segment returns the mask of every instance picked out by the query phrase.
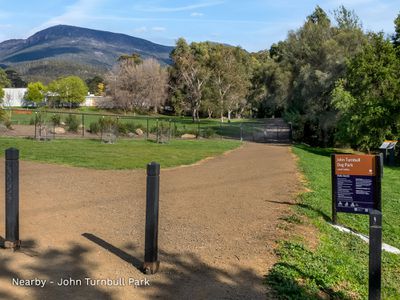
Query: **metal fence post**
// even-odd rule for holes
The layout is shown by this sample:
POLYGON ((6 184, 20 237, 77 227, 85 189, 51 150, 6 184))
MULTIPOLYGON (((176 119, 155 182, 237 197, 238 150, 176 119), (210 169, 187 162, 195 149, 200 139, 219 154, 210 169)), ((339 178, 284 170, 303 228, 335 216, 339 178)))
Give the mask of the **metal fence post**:
POLYGON ((153 274, 157 272, 159 268, 160 263, 158 259, 158 226, 159 204, 159 182, 160 166, 157 162, 152 162, 147 165, 147 180, 146 203, 146 216, 145 239, 145 253, 143 269, 146 274, 153 274))
POLYGON ((381 267, 382 245, 382 213, 377 210, 372 210, 370 213, 370 219, 369 242, 369 300, 381 300, 381 267))
POLYGON ((5 150, 5 157, 6 161, 5 168, 6 176, 5 180, 6 188, 6 193, 5 197, 6 203, 6 222, 5 227, 6 231, 5 238, 5 248, 10 248, 14 250, 20 248, 19 231, 19 150, 14 148, 10 148, 5 150))
POLYGON ((85 127, 84 113, 83 115, 82 113, 82 137, 84 137, 85 127))
POLYGON ((149 117, 147 117, 147 124, 146 135, 146 139, 149 139, 149 117))
POLYGON ((37 112, 35 112, 35 118, 34 122, 35 128, 34 138, 36 141, 37 135, 37 112))

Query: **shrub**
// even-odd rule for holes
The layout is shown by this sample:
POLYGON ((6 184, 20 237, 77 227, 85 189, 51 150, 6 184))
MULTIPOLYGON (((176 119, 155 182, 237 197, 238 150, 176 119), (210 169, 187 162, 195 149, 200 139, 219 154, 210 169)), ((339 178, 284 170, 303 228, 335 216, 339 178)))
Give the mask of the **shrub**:
POLYGON ((59 114, 53 114, 50 119, 53 126, 60 126, 61 122, 61 115, 59 114))
POLYGON ((79 123, 78 118, 74 115, 69 114, 66 119, 65 121, 67 128, 68 131, 73 132, 77 132, 79 127, 79 123))
POLYGON ((100 118, 98 122, 99 122, 100 130, 103 132, 110 131, 114 131, 117 124, 116 119, 111 117, 103 117, 101 118, 100 118))
POLYGON ((205 129, 201 131, 201 136, 205 138, 210 138, 214 137, 216 133, 213 129, 208 127, 208 128, 205 129))
POLYGON ((99 133, 101 129, 100 128, 99 122, 91 122, 89 126, 89 132, 93 134, 97 134, 99 133))
POLYGON ((127 134, 129 131, 126 123, 119 122, 117 125, 116 123, 117 127, 118 133, 123 134, 127 134))

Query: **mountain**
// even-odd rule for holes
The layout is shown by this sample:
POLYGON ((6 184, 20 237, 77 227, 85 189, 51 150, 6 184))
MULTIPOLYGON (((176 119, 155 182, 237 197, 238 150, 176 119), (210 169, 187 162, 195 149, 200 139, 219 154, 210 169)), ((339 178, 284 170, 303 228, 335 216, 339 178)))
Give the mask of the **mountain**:
MULTIPOLYGON (((26 39, 14 39, 5 41, 0 44, 0 66, 6 66, 17 70, 24 77, 34 76, 40 73, 51 78, 54 68, 68 65, 68 72, 72 75, 79 75, 86 74, 86 77, 103 73, 111 68, 116 62, 119 56, 126 54, 138 53, 144 58, 152 57, 164 64, 169 64, 170 60, 169 55, 173 47, 156 44, 144 39, 133 37, 128 35, 65 25, 57 25, 38 32, 26 39), (79 74, 74 73, 75 68, 79 74)), ((57 70, 57 76, 65 72, 62 70, 57 70)))

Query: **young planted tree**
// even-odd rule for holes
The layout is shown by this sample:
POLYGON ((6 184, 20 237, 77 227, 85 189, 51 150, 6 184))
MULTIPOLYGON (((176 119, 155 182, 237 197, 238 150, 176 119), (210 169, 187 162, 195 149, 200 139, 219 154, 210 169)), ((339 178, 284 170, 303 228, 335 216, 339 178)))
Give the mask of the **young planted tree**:
POLYGON ((35 82, 33 83, 29 83, 27 89, 27 91, 24 98, 29 101, 33 102, 37 105, 38 105, 44 101, 46 89, 44 85, 40 82, 35 82))
POLYGON ((86 96, 88 92, 88 89, 84 81, 80 78, 76 76, 69 76, 67 77, 63 77, 52 82, 48 86, 48 90, 56 100, 60 103, 68 103, 71 109, 73 105, 78 105, 84 101, 86 96))

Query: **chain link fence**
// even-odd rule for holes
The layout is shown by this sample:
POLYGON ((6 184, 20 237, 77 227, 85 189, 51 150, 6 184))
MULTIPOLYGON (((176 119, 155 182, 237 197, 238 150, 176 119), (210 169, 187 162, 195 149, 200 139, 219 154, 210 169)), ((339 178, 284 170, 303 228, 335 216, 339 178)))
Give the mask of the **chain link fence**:
POLYGON ((11 123, 11 129, 1 133, 2 135, 27 137, 42 140, 65 138, 83 138, 98 139, 106 143, 115 143, 119 138, 132 139, 142 139, 151 140, 158 143, 167 143, 174 139, 224 138, 266 143, 271 142, 275 143, 291 141, 291 126, 280 119, 266 119, 249 122, 244 121, 224 122, 205 119, 195 122, 188 118, 170 117, 137 116, 127 115, 104 114, 70 111, 59 111, 15 109, 8 112, 11 123))

